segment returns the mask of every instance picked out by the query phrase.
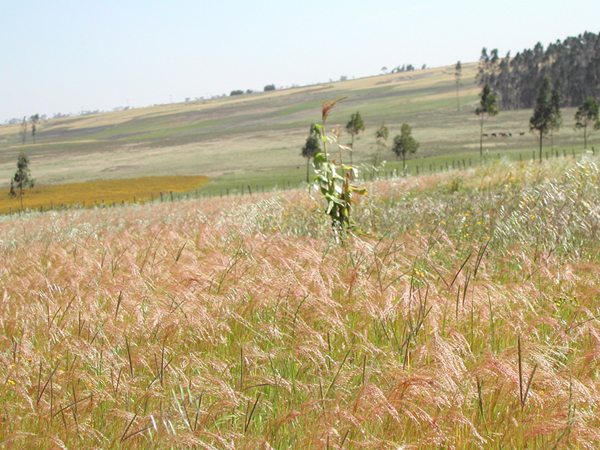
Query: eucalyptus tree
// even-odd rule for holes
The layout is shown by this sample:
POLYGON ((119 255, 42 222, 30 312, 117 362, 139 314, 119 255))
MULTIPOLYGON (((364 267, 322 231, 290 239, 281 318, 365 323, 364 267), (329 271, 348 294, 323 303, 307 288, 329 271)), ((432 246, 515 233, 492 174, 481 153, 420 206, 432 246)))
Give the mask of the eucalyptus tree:
POLYGON ((29 168, 29 158, 23 153, 21 153, 18 158, 17 166, 17 170, 11 181, 9 193, 9 197, 19 197, 21 205, 21 209, 23 210, 23 196, 27 188, 33 188, 34 184, 34 180, 31 178, 29 168))
POLYGON ((412 135, 412 128, 408 124, 404 123, 401 128, 401 133, 395 136, 393 143, 392 150, 398 158, 402 158, 403 164, 403 170, 407 169, 405 161, 407 155, 413 154, 418 150, 420 143, 414 139, 412 135))
POLYGON ((306 180, 309 184, 309 166, 311 158, 314 158, 315 155, 320 152, 319 137, 314 125, 315 124, 311 124, 308 137, 302 149, 301 154, 303 157, 307 159, 307 169, 306 180))
POLYGON ((550 133, 551 133, 551 144, 553 150, 553 135, 554 131, 558 131, 562 125, 561 102, 561 85, 562 81, 559 76, 554 82, 551 94, 551 99, 550 99, 552 111, 552 121, 550 133))
POLYGON ((385 120, 377 130, 376 129, 375 135, 377 147, 377 151, 375 157, 375 165, 377 166, 379 163, 380 155, 382 150, 387 147, 387 140, 389 136, 389 129, 387 125, 386 126, 385 120))
POLYGON ((455 79, 456 83, 457 103, 457 111, 459 111, 459 90, 460 82, 462 75, 462 66, 460 61, 458 61, 455 67, 455 79))
POLYGON ((539 133, 539 158, 541 164, 542 160, 543 138, 552 128, 555 120, 552 101, 550 76, 546 75, 543 80, 539 88, 534 111, 532 116, 530 119, 530 131, 539 133))
POLYGON ((355 136, 359 134, 360 132, 365 130, 365 126, 362 118, 358 110, 356 113, 352 114, 350 120, 346 125, 346 130, 351 136, 350 154, 351 158, 351 165, 353 165, 353 154, 354 146, 353 148, 355 136))
POLYGON ((487 118, 495 116, 498 114, 498 109, 496 105, 497 101, 496 96, 492 93, 490 84, 486 83, 483 88, 480 94, 480 102, 478 107, 476 108, 475 113, 479 116, 480 128, 480 157, 484 156, 483 155, 482 145, 483 137, 483 126, 487 115, 487 118))
POLYGON ((584 148, 587 148, 587 137, 592 131, 588 132, 588 127, 591 127, 592 130, 596 130, 600 129, 599 105, 596 100, 590 97, 587 97, 583 104, 580 106, 575 114, 575 129, 582 129, 584 134, 584 148))

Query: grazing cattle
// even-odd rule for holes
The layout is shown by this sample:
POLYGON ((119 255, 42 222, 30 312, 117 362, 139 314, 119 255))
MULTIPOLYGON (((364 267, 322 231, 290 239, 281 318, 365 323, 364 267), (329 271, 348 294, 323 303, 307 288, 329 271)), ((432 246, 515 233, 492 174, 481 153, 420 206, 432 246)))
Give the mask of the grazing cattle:
POLYGON ((481 136, 485 137, 488 137, 488 134, 484 134, 481 136))
POLYGON ((492 137, 497 137, 496 133, 492 133, 491 136, 492 137))
POLYGON ((520 132, 519 134, 520 136, 524 136, 525 134, 525 132, 520 132))

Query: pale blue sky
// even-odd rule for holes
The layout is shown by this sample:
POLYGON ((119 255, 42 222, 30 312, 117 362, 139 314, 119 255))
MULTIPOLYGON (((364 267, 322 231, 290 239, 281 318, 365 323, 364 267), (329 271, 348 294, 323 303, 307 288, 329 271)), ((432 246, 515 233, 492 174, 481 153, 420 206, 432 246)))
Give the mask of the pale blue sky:
POLYGON ((483 47, 498 48, 501 56, 532 47, 539 41, 544 45, 585 31, 600 32, 600 9, 597 0, 566 1, 461 1, 323 0, 250 2, 239 0, 203 1, 181 0, 56 0, 52 1, 0 0, 0 121, 26 115, 76 112, 130 105, 136 107, 228 92, 235 89, 262 90, 267 83, 283 86, 339 79, 342 75, 360 77, 378 74, 382 66, 390 68, 404 64, 433 67, 476 61, 483 47))

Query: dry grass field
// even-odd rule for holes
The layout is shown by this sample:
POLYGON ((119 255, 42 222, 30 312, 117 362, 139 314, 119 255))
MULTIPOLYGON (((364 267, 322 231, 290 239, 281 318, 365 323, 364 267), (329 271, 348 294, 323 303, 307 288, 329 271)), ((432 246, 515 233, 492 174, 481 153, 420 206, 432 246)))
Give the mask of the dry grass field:
POLYGON ((335 244, 319 203, 304 191, 93 210, 75 210, 0 217, 0 446, 4 448, 146 449, 151 448, 243 449, 594 449, 600 446, 599 272, 600 164, 595 157, 522 164, 508 163, 456 172, 368 184, 369 196, 355 211, 357 224, 370 235, 349 238, 344 246, 335 244))

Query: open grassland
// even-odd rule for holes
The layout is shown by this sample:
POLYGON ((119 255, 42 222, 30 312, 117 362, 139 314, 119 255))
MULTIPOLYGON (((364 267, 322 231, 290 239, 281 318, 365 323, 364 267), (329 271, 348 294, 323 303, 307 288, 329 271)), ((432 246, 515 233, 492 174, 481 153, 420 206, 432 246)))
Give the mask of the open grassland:
MULTIPOLYGON (((176 193, 187 192, 198 188, 210 180, 203 176, 165 176, 163 177, 146 177, 130 179, 104 180, 49 186, 37 186, 26 190, 23 196, 23 208, 34 210, 48 210, 66 205, 86 207, 95 206, 108 206, 114 203, 129 203, 150 201, 159 199, 161 192, 169 197, 171 192, 176 193)), ((6 214, 21 210, 21 202, 19 197, 9 197, 9 189, 0 190, 0 213, 6 214)))
MULTIPOLYGON (((480 90, 475 81, 476 63, 463 66, 463 79, 460 92, 461 111, 456 110, 456 89, 453 67, 429 69, 270 92, 152 107, 46 121, 40 125, 33 145, 29 136, 26 145, 21 145, 18 125, 0 126, 0 188, 6 188, 15 171, 18 154, 22 150, 30 157, 32 174, 40 184, 49 185, 100 180, 170 175, 206 175, 213 180, 205 189, 234 189, 241 184, 281 184, 280 180, 305 180, 305 161, 300 154, 311 122, 319 122, 322 101, 348 96, 347 100, 339 103, 329 120, 331 126, 347 124, 351 114, 359 110, 367 127, 355 143, 354 162, 371 165, 376 148, 374 133, 384 120, 390 127, 390 143, 404 122, 410 124, 421 146, 414 158, 434 158, 451 155, 478 156, 479 128, 475 108, 480 90)), ((513 138, 487 138, 484 148, 494 155, 519 151, 529 155, 538 146, 535 137, 527 131, 531 110, 503 112, 486 122, 484 133, 512 132, 513 138)), ((582 147, 581 135, 573 131, 573 109, 564 109, 564 127, 554 136, 555 146, 561 148, 582 147)), ((381 156, 394 167, 399 166, 391 150, 381 156)), ((346 135, 341 141, 350 141, 346 135)))
POLYGON ((458 172, 368 184, 370 196, 354 210, 357 224, 371 235, 349 238, 344 246, 334 244, 320 204, 304 191, 107 209, 65 211, 0 218, 0 445, 4 448, 34 448, 363 449, 596 449, 600 444, 599 272, 600 164, 595 158, 555 159, 543 164, 504 163, 458 172))

